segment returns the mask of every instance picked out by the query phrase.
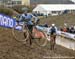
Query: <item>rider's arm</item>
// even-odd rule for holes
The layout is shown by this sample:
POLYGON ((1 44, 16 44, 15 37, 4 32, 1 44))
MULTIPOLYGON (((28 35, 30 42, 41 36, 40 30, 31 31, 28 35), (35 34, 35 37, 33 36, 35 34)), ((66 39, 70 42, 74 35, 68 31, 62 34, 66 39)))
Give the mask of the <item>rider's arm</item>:
POLYGON ((19 19, 19 21, 23 20, 24 14, 22 14, 19 19))
POLYGON ((35 23, 37 23, 39 19, 39 18, 33 15, 32 16, 34 19, 35 23))
POLYGON ((32 14, 31 14, 33 18, 36 18, 36 16, 35 16, 32 14))

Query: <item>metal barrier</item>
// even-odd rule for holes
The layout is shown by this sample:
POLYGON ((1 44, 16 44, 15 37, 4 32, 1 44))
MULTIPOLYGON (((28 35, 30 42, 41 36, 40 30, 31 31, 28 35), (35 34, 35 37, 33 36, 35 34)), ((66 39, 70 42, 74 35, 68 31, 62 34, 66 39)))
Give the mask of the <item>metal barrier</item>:
POLYGON ((75 40, 69 39, 63 36, 57 36, 56 43, 57 44, 69 49, 75 50, 75 40))

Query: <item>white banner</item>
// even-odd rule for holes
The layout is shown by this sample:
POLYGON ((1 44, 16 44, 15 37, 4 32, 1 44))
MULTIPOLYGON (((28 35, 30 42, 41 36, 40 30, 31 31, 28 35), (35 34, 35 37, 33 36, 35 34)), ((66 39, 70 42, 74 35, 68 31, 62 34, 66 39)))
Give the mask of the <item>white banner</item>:
POLYGON ((75 34, 68 33, 66 32, 58 31, 57 34, 63 36, 67 38, 74 39, 75 41, 75 34))

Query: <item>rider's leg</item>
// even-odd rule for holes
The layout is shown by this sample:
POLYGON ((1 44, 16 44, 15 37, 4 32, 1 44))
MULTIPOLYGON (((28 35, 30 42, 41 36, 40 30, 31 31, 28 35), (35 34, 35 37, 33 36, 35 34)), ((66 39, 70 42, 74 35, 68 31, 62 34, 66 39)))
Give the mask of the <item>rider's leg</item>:
POLYGON ((50 49, 53 50, 54 50, 55 46, 55 44, 56 36, 54 35, 50 35, 50 40, 51 38, 50 43, 50 49))
POLYGON ((27 25, 30 32, 32 33, 33 27, 33 25, 27 25))
POLYGON ((53 51, 55 49, 56 39, 56 35, 53 35, 53 47, 52 45, 53 51))
POLYGON ((32 30, 33 32, 33 25, 28 25, 28 30, 29 28, 31 38, 33 39, 32 30))
POLYGON ((53 42, 53 38, 51 34, 50 36, 50 50, 52 50, 53 42))
POLYGON ((29 42, 30 40, 30 45, 32 45, 32 25, 27 25, 28 29, 30 33, 28 34, 30 34, 29 39, 30 37, 29 42))

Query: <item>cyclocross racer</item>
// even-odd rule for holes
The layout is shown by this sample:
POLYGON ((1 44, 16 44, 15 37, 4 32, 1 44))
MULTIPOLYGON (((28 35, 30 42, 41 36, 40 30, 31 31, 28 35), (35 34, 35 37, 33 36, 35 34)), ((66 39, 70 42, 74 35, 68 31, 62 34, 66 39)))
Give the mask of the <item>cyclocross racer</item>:
POLYGON ((38 17, 34 16, 32 15, 34 14, 28 13, 27 9, 20 17, 19 21, 26 22, 28 28, 31 33, 32 33, 32 31, 34 23, 38 21, 38 17))

